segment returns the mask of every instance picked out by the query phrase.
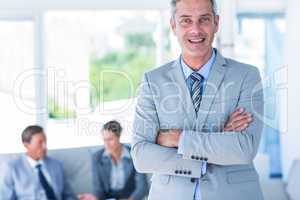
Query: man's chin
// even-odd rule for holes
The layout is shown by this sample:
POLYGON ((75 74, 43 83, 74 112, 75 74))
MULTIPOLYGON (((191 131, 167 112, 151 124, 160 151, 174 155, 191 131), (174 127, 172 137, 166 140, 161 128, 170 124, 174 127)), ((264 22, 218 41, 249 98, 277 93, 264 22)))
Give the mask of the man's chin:
POLYGON ((210 52, 210 48, 206 47, 200 47, 196 48, 189 48, 189 50, 188 51, 190 56, 193 57, 203 57, 208 56, 206 55, 210 52))
POLYGON ((47 153, 43 153, 45 154, 40 155, 40 160, 44 159, 47 155, 47 153))

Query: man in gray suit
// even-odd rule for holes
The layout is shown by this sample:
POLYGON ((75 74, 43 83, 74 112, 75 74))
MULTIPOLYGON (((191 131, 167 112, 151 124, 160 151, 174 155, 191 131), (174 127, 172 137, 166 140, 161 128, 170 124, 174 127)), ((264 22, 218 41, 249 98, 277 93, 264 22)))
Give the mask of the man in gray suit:
POLYGON ((47 156, 46 135, 45 135, 42 127, 38 126, 29 126, 22 132, 22 141, 26 149, 26 154, 22 155, 17 159, 5 164, 4 171, 1 172, 0 181, 0 199, 3 200, 72 200, 76 199, 75 195, 71 192, 70 188, 65 179, 63 171, 63 167, 61 163, 47 156))
POLYGON ((102 149, 94 153, 92 161, 92 166, 94 194, 83 194, 79 195, 79 200, 107 200, 105 199, 142 200, 147 194, 148 190, 148 186, 145 174, 141 174, 137 172, 134 168, 130 154, 130 150, 129 146, 120 143, 120 139, 122 128, 119 122, 114 120, 106 123, 103 127, 102 134, 105 148, 102 149))
POLYGON ((214 0, 172 0, 172 17, 170 21, 173 32, 177 36, 182 52, 180 58, 146 73, 141 86, 136 109, 131 152, 136 169, 141 172, 153 174, 149 200, 214 200, 227 199, 250 200, 262 200, 263 198, 258 175, 253 164, 260 140, 263 122, 263 93, 260 75, 257 68, 223 57, 218 50, 212 48, 212 43, 219 26, 219 17, 216 11, 216 5, 214 0), (245 111, 250 112, 244 115, 245 111))

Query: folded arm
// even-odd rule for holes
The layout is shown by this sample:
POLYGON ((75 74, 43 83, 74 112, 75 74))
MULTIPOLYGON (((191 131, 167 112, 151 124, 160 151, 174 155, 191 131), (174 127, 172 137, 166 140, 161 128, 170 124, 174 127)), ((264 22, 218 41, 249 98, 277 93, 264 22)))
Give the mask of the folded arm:
POLYGON ((159 130, 159 122, 154 103, 153 96, 151 90, 150 85, 147 79, 147 74, 145 74, 144 79, 142 83, 138 100, 136 108, 133 130, 132 146, 131 151, 132 157, 135 167, 139 172, 144 173, 156 173, 172 175, 176 175, 188 177, 200 177, 200 171, 199 162, 191 160, 183 159, 181 155, 177 154, 177 149, 165 147, 156 144, 156 140, 157 134, 159 130), (181 174, 175 173, 179 170, 186 172, 181 174))
POLYGON ((198 157, 203 158, 210 163, 221 165, 247 164, 252 162, 257 152, 263 126, 263 109, 264 109, 262 85, 258 69, 256 69, 249 72, 245 78, 241 90, 238 102, 237 107, 242 107, 253 115, 253 120, 245 130, 240 131, 205 133, 197 131, 185 130, 180 138, 181 147, 179 150, 182 154, 184 159, 193 160, 198 157))

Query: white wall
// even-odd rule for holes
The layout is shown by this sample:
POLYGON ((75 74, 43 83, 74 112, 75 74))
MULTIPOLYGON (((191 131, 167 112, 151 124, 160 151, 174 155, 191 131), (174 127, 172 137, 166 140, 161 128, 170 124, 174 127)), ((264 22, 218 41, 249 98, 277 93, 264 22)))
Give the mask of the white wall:
POLYGON ((220 17, 219 39, 219 45, 218 47, 221 51, 223 55, 227 57, 234 58, 234 39, 236 31, 235 20, 232 19, 235 19, 237 10, 236 9, 237 4, 237 0, 221 0, 218 6, 220 17))
POLYGON ((32 10, 37 11, 37 10, 60 9, 163 9, 168 8, 169 4, 169 0, 153 0, 149 1, 135 0, 111 0, 107 1, 103 0, 25 0, 27 1, 21 0, 2 0, 0 3, 0 9, 5 11, 10 10, 32 10))
MULTIPOLYGON (((169 7, 170 0, 120 0, 111 0, 107 1, 103 0, 25 0, 0 0, 0 11, 8 11, 12 10, 25 11, 30 11, 28 12, 54 9, 168 9, 169 7)), ((263 11, 272 12, 276 11, 278 12, 283 11, 286 0, 236 0, 238 9, 238 11, 247 12, 256 12, 263 11)), ((221 1, 227 1, 223 0, 221 1)))
POLYGON ((238 10, 238 12, 257 12, 255 13, 262 12, 267 12, 271 13, 278 12, 282 12, 285 10, 286 0, 238 0, 238 6, 237 4, 238 10))
POLYGON ((282 139, 283 169, 285 178, 286 177, 290 168, 291 164, 294 159, 300 158, 300 119, 299 115, 300 107, 300 82, 299 84, 300 76, 299 53, 300 41, 299 10, 300 4, 300 0, 287 0, 288 3, 286 19, 287 19, 287 31, 285 47, 285 64, 287 67, 287 89, 288 87, 287 103, 282 103, 282 111, 287 110, 287 117, 282 116, 282 129, 285 129, 285 122, 287 122, 287 126, 286 133, 283 133, 281 139, 282 139))

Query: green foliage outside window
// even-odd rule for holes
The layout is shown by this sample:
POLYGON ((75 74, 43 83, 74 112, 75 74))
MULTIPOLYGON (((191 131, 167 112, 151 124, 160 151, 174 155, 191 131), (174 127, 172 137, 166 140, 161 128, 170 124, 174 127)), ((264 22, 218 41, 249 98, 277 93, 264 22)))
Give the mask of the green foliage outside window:
POLYGON ((48 109, 49 109, 48 113, 49 118, 56 119, 63 119, 74 118, 76 117, 76 113, 75 111, 59 105, 56 101, 50 98, 49 100, 48 98, 48 109))
POLYGON ((92 58, 91 61, 90 75, 91 91, 91 104, 93 108, 100 102, 105 101, 109 101, 132 98, 136 96, 136 91, 144 72, 154 67, 155 63, 155 46, 150 34, 127 34, 125 37, 125 43, 128 47, 126 51, 120 52, 111 52, 100 58, 92 58))
MULTIPOLYGON (((145 71, 149 70, 155 66, 155 44, 150 33, 136 33, 134 34, 125 34, 125 42, 126 50, 122 51, 112 51, 100 58, 92 56, 90 62, 90 81, 91 107, 94 108, 101 102, 106 101, 111 101, 132 98, 136 96, 138 86, 145 71)), ((76 112, 59 105, 59 104, 52 99, 48 99, 49 118, 58 119, 67 119, 76 117, 76 112)))

